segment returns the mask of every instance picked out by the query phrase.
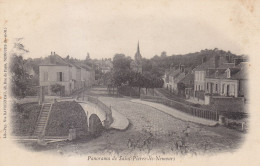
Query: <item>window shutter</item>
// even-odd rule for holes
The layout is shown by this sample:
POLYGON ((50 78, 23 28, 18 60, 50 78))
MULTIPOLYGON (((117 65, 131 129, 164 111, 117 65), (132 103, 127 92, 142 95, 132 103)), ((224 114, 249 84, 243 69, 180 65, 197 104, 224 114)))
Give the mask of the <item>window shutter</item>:
POLYGON ((63 76, 65 76, 63 72, 62 73, 62 81, 65 81, 65 77, 63 76))
POLYGON ((42 72, 40 72, 40 81, 44 81, 44 73, 42 72))
POLYGON ((57 72, 57 81, 59 81, 59 72, 57 72))

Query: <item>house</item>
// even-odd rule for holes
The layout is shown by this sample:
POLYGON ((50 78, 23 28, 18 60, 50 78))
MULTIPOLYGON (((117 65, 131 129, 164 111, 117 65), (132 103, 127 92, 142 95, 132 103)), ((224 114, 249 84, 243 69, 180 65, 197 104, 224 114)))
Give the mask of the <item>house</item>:
POLYGON ((247 81, 246 66, 246 62, 242 62, 238 65, 235 65, 235 63, 223 64, 223 65, 216 69, 208 69, 207 71, 207 75, 205 80, 206 84, 206 88, 205 93, 209 95, 213 95, 218 96, 216 95, 225 96, 234 96, 232 97, 244 96, 246 92, 245 87, 246 89, 247 81))
POLYGON ((242 62, 242 63, 238 65, 234 68, 228 68, 223 75, 222 79, 221 80, 221 91, 220 95, 225 96, 242 97, 247 98, 247 64, 246 62, 242 62))
POLYGON ((55 52, 51 52, 51 55, 44 59, 43 63, 39 65, 39 83, 42 88, 43 86, 45 90, 45 94, 52 95, 53 93, 51 90, 51 86, 55 84, 60 84, 62 87, 61 95, 68 95, 72 93, 74 91, 81 88, 86 87, 93 85, 94 82, 93 77, 93 70, 89 71, 86 70, 87 66, 74 63, 70 63, 65 60, 57 54, 55 52))
POLYGON ((178 91, 180 96, 184 96, 188 99, 192 96, 193 96, 194 80, 194 74, 195 73, 191 72, 186 75, 185 76, 183 79, 179 81, 178 86, 178 91))
POLYGON ((78 64, 81 68, 81 77, 82 87, 88 87, 94 85, 95 81, 95 70, 91 67, 84 64, 78 64))
POLYGON ((216 68, 218 69, 208 69, 207 74, 205 81, 206 81, 205 100, 205 104, 215 105, 215 107, 213 107, 219 111, 239 112, 243 112, 246 110, 244 106, 246 102, 247 99, 248 101, 247 86, 247 62, 242 62, 238 65, 231 66, 226 69, 222 68, 223 69, 216 68))
POLYGON ((186 75, 184 65, 178 65, 180 66, 176 66, 170 69, 169 72, 165 73, 165 79, 164 77, 165 81, 168 76, 168 79, 167 80, 168 82, 165 82, 166 86, 167 89, 171 91, 169 92, 175 93, 173 94, 177 94, 179 93, 178 90, 178 84, 185 76, 186 75), (167 74, 167 77, 166 76, 167 74))
MULTIPOLYGON (((206 82, 205 80, 207 73, 206 74, 207 70, 212 69, 212 71, 208 71, 209 72, 211 72, 216 69, 219 68, 219 69, 224 68, 223 64, 228 63, 230 63, 231 60, 232 62, 232 58, 224 55, 215 55, 208 60, 204 62, 204 58, 203 57, 202 64, 193 69, 194 71, 194 95, 196 98, 204 100, 204 95, 206 87, 206 82)), ((229 64, 227 64, 228 67, 229 64)))
POLYGON ((165 72, 164 76, 162 78, 164 82, 163 87, 167 89, 169 89, 169 75, 171 71, 172 70, 167 69, 165 72))

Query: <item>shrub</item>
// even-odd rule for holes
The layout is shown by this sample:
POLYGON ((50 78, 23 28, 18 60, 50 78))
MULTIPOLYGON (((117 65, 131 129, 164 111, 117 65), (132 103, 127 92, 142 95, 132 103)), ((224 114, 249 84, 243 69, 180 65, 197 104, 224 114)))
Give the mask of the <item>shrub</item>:
POLYGON ((51 91, 55 93, 57 96, 58 94, 59 92, 61 96, 61 93, 63 86, 59 84, 56 83, 56 84, 51 85, 51 91))

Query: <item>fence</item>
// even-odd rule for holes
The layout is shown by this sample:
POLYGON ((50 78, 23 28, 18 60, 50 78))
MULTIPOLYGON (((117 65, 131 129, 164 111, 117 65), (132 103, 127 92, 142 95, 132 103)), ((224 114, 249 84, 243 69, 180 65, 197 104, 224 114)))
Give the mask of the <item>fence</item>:
POLYGON ((160 103, 169 106, 178 110, 184 112, 193 116, 194 116, 206 119, 218 121, 218 112, 204 109, 188 105, 183 103, 168 99, 159 97, 143 95, 140 96, 141 100, 143 100, 150 101, 160 103))

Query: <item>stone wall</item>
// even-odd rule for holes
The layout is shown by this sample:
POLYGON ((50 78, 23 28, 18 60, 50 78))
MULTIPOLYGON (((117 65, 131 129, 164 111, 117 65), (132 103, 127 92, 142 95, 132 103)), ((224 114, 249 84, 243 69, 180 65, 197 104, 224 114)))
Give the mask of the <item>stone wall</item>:
POLYGON ((243 97, 219 97, 213 96, 211 97, 210 98, 210 105, 214 106, 218 111, 223 112, 246 112, 245 108, 244 99, 243 97))

